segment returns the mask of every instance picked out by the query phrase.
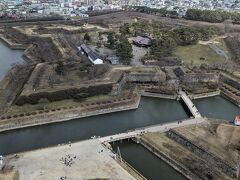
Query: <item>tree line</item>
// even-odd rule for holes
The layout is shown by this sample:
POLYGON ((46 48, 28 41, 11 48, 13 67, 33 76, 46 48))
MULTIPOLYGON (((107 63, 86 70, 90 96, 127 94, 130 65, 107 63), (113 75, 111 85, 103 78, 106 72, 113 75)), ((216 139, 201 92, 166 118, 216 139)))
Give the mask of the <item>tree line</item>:
POLYGON ((200 28, 190 27, 181 27, 170 31, 162 32, 161 36, 158 38, 152 40, 152 45, 150 50, 150 54, 158 58, 171 56, 173 52, 177 46, 182 46, 193 45, 197 44, 199 40, 208 40, 214 35, 218 34, 218 32, 216 28, 212 27, 204 27, 200 28))
MULTIPOLYGON (((202 21, 204 21, 212 23, 221 23, 227 20, 231 20, 233 24, 240 24, 240 13, 234 12, 229 12, 221 10, 208 10, 192 9, 188 9, 185 15, 183 18, 191 20, 202 21)), ((167 17, 176 18, 180 16, 176 10, 168 10, 165 8, 155 9, 157 8, 151 8, 143 6, 132 6, 128 9, 135 11, 144 13, 151 14, 159 15, 163 17, 167 17)))
POLYGON ((133 51, 131 43, 128 40, 127 35, 131 34, 130 33, 130 24, 126 23, 119 28, 119 33, 121 34, 114 33, 116 32, 109 32, 107 38, 108 47, 112 49, 116 49, 117 55, 120 59, 120 62, 126 65, 129 65, 133 56, 133 51))
POLYGON ((177 46, 184 46, 197 44, 200 39, 206 41, 211 39, 215 35, 219 34, 219 30, 216 28, 211 26, 207 27, 192 27, 188 26, 184 27, 180 27, 173 29, 166 28, 163 24, 155 22, 151 22, 139 21, 141 22, 130 23, 126 23, 119 27, 119 31, 120 35, 113 32, 108 33, 108 44, 109 48, 115 49, 117 50, 117 54, 120 58, 123 64, 129 64, 131 61, 132 56, 133 58, 132 51, 132 47, 130 43, 126 37, 130 35, 138 36, 136 35, 146 34, 152 36, 152 44, 150 50, 150 55, 159 58, 172 56, 173 52, 177 46))
POLYGON ((233 24, 240 24, 240 13, 233 12, 229 12, 218 10, 206 10, 192 9, 188 9, 184 18, 191 20, 204 21, 205 21, 213 23, 221 23, 227 20, 231 20, 233 24))
POLYGON ((144 6, 133 6, 129 7, 130 10, 134 10, 135 11, 149 14, 153 14, 158 15, 165 17, 177 18, 179 16, 177 12, 178 11, 172 10, 167 10, 167 8, 159 8, 161 9, 152 8, 144 6))

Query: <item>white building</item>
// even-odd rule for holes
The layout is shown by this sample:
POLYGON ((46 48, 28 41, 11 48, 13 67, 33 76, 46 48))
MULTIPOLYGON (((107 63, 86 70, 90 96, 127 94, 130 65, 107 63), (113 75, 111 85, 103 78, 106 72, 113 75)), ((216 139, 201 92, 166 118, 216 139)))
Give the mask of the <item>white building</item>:
POLYGON ((83 44, 79 47, 77 48, 82 51, 82 54, 85 54, 88 58, 93 64, 103 64, 103 60, 94 52, 87 46, 84 44, 83 44))

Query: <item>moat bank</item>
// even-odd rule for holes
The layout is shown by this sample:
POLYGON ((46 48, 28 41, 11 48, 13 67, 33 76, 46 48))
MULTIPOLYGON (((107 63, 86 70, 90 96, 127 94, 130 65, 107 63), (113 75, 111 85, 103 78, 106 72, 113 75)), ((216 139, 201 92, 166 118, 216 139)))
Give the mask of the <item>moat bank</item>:
POLYGON ((169 165, 142 146, 139 144, 137 144, 130 140, 128 143, 128 141, 116 142, 112 144, 114 151, 117 152, 117 147, 119 147, 121 154, 122 158, 125 160, 139 172, 145 177, 148 179, 155 180, 164 179, 162 180, 168 179, 185 180, 186 178, 179 173, 169 165))
POLYGON ((8 47, 6 43, 4 43, 1 39, 0 41, 0 55, 1 53, 0 60, 0 81, 2 80, 11 67, 12 64, 16 63, 20 63, 24 62, 24 59, 22 58, 23 52, 23 50, 14 50, 8 47))
POLYGON ((179 102, 172 100, 163 99, 147 98, 141 98, 141 101, 137 110, 126 111, 103 115, 101 115, 84 118, 63 122, 33 127, 26 128, 4 132, 0 134, 0 154, 4 155, 13 153, 35 149, 44 147, 51 146, 70 141, 77 141, 90 138, 92 136, 105 136, 120 133, 129 130, 142 127, 168 122, 189 118, 185 111, 183 107, 179 102))
MULTIPOLYGON (((134 110, 113 113, 89 117, 77 119, 69 121, 49 124, 15 130, 11 130, 6 132, 0 133, 0 154, 4 155, 19 152, 40 148, 51 146, 70 141, 77 141, 90 138, 92 136, 106 136, 123 132, 134 129, 158 124, 180 120, 188 118, 188 116, 184 108, 179 101, 155 98, 146 98, 142 97, 138 109, 134 110)), ((213 97, 195 100, 193 101, 203 116, 211 117, 219 119, 224 119, 230 121, 232 121, 236 115, 240 112, 239 108, 230 102, 220 96, 213 97)))

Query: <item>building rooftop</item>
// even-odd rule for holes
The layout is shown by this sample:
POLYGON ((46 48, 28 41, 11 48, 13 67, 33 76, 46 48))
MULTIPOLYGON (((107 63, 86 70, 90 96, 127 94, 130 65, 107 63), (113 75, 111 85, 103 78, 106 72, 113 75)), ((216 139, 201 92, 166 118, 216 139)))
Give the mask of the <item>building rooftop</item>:
POLYGON ((139 36, 135 37, 133 40, 133 42, 136 43, 140 45, 144 45, 148 46, 151 45, 151 39, 145 37, 139 36))
POLYGON ((79 47, 94 61, 98 59, 100 59, 100 57, 94 52, 85 44, 83 44, 79 47))

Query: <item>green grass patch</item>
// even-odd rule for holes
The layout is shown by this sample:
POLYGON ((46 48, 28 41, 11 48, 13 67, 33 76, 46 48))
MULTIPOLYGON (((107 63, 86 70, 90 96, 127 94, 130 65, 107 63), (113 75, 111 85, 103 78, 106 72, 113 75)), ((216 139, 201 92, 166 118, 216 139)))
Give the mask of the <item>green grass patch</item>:
POLYGON ((204 45, 198 44, 196 45, 184 46, 180 46, 175 50, 174 55, 182 59, 183 63, 187 64, 200 65, 203 63, 210 64, 216 62, 224 62, 225 60, 225 58, 217 54, 208 46, 210 45, 204 45))

